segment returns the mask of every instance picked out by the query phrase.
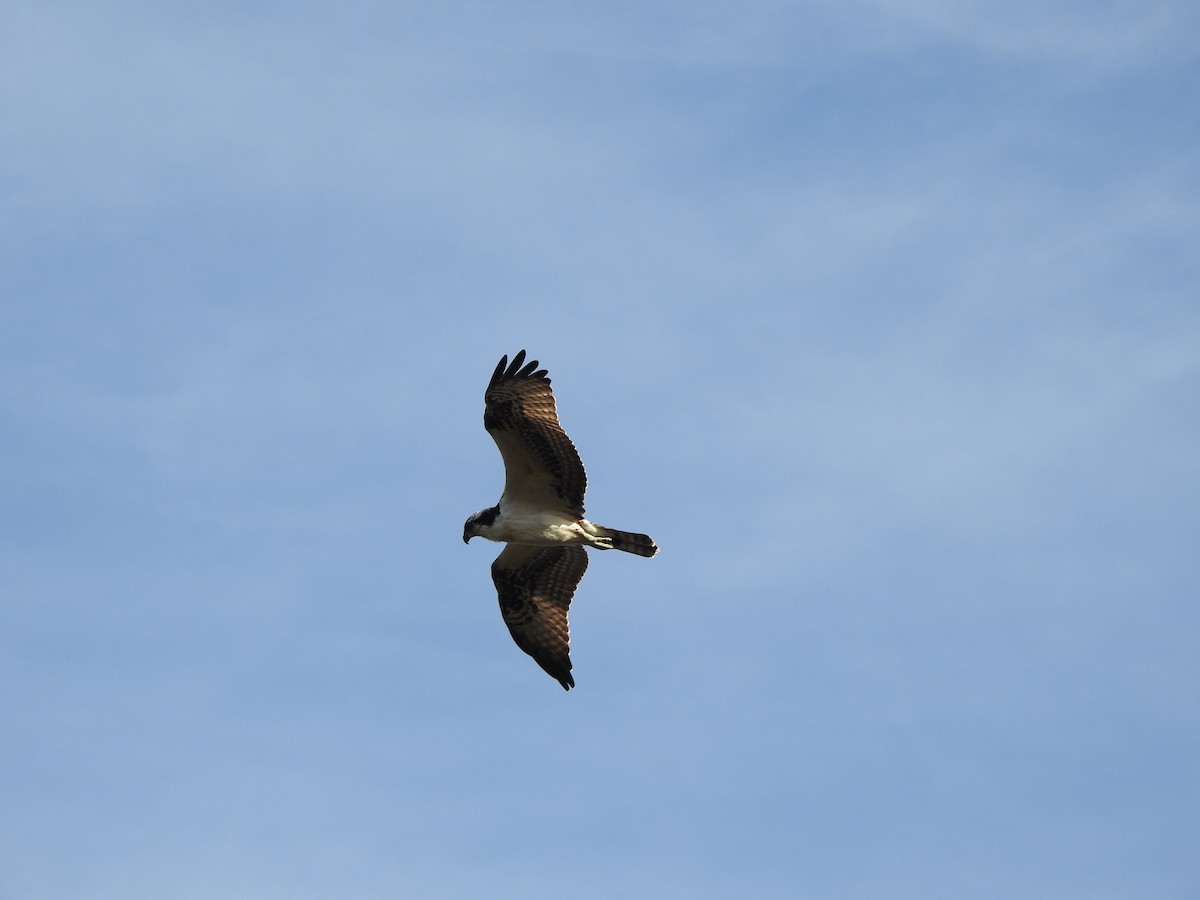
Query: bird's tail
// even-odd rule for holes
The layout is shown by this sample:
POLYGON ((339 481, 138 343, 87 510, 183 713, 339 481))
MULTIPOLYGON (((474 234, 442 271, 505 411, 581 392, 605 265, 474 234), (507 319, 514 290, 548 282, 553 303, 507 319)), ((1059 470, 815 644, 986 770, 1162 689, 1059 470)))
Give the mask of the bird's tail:
POLYGON ((610 539, 614 548, 645 557, 652 557, 656 555, 659 548, 649 536, 644 534, 627 532, 595 525, 598 536, 610 539))

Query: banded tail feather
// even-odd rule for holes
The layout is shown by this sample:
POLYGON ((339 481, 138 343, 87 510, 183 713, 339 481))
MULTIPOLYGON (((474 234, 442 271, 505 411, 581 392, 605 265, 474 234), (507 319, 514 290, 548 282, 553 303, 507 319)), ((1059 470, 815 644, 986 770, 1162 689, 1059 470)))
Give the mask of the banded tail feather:
POLYGON ((652 539, 645 534, 627 532, 601 526, 595 526, 600 536, 610 538, 614 549, 621 550, 647 558, 655 556, 659 549, 652 539))

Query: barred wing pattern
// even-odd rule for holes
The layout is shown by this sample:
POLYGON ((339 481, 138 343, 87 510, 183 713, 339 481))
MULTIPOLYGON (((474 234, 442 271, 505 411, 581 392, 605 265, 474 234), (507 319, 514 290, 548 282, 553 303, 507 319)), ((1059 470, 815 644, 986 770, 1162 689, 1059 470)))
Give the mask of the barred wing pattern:
POLYGON ((586 488, 586 474, 577 450, 559 423, 550 380, 545 369, 538 369, 536 360, 526 363, 523 349, 509 363, 507 355, 501 358, 485 392, 484 426, 497 444, 504 462, 506 474, 503 503, 519 507, 557 510, 579 517, 584 515, 583 501, 586 488))
POLYGON ((491 566, 503 618, 516 644, 567 690, 574 686, 569 649, 568 609, 574 593, 588 566, 588 557, 583 547, 571 545, 543 547, 508 544, 491 566))

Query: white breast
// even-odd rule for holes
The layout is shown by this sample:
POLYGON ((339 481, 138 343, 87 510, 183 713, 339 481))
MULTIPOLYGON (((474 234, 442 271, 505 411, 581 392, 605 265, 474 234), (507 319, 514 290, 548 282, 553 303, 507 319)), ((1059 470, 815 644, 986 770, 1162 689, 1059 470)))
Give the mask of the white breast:
POLYGON ((501 512, 486 534, 489 539, 506 542, 533 545, 574 544, 587 543, 586 538, 574 518, 544 511, 523 515, 518 510, 501 508, 501 512))

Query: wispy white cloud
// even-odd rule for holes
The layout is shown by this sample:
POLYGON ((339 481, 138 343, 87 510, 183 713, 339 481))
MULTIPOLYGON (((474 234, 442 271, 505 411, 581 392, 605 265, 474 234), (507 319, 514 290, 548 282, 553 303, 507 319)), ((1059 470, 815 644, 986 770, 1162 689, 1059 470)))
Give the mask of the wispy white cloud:
POLYGON ((1185 62, 1195 58, 1195 45, 1185 37, 1196 22, 1196 12, 1190 5, 1164 0, 1152 3, 1117 2, 1100 5, 1070 0, 1048 3, 1027 2, 1003 3, 986 0, 958 4, 932 0, 869 0, 859 5, 887 17, 908 40, 948 42, 964 47, 1015 56, 1056 66, 1086 65, 1092 72, 1117 71, 1132 66, 1185 62))

